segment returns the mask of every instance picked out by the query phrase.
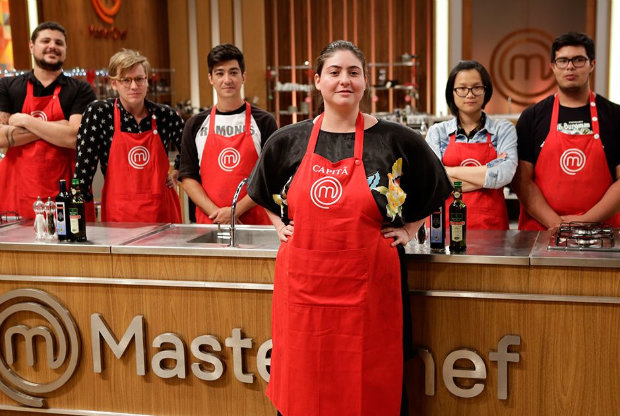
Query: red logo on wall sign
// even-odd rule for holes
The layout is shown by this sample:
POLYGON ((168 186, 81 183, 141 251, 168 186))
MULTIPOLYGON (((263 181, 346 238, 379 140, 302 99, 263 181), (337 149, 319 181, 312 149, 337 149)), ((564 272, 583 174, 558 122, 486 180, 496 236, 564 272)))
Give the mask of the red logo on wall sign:
POLYGON ((90 24, 88 29, 91 36, 97 38, 101 38, 117 40, 119 39, 124 40, 127 35, 127 29, 122 30, 114 26, 114 18, 118 14, 123 0, 91 0, 96 15, 104 22, 113 26, 111 27, 104 27, 100 25, 90 24))
POLYGON ((114 17, 118 12, 121 6, 122 0, 114 0, 112 5, 108 7, 105 5, 103 0, 91 0, 96 13, 100 19, 109 24, 114 24, 114 17))

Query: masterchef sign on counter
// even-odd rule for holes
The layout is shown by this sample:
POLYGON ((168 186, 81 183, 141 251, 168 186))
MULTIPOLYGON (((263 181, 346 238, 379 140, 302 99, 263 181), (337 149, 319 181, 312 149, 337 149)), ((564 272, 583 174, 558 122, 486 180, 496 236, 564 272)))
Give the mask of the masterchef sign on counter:
MULTIPOLYGON (((89 354, 93 369, 86 371, 111 383, 119 383, 128 381, 114 378, 114 370, 106 374, 106 356, 114 361, 110 353, 119 360, 126 355, 135 357, 135 361, 125 361, 123 365, 135 368, 136 380, 147 375, 148 369, 160 379, 185 379, 190 373, 199 380, 212 382, 222 378, 228 366, 222 352, 225 346, 232 357, 232 373, 240 383, 254 384, 257 377, 247 368, 247 351, 253 348, 254 340, 244 336, 241 328, 233 328, 222 343, 216 335, 199 335, 190 342, 189 355, 182 337, 172 332, 162 333, 147 341, 147 323, 144 315, 136 315, 121 331, 111 329, 103 314, 90 313, 90 328, 80 330, 70 311, 56 298, 43 290, 24 288, 9 291, 0 296, 0 391, 22 405, 39 408, 46 406, 45 399, 69 382, 84 359, 84 354, 89 354), (91 341, 82 346, 82 337, 88 334, 91 341), (36 358, 42 356, 46 359, 38 363, 36 358), (150 352, 150 368, 147 364, 150 352)), ((461 348, 453 351, 443 360, 442 376, 446 389, 456 397, 465 398, 477 397, 484 389, 487 372, 483 358, 471 349, 461 348)), ((504 400, 508 398, 508 364, 520 362, 520 353, 508 350, 522 343, 519 335, 505 335, 498 341, 497 350, 489 352, 489 360, 497 363, 497 398, 504 400)), ((417 353, 424 363, 425 371, 424 389, 427 396, 435 396, 435 359, 430 351, 421 347, 417 353)), ((269 382, 270 353, 273 341, 265 340, 256 351, 256 371, 265 381, 269 382)), ((117 365, 107 362, 108 366, 117 365)))

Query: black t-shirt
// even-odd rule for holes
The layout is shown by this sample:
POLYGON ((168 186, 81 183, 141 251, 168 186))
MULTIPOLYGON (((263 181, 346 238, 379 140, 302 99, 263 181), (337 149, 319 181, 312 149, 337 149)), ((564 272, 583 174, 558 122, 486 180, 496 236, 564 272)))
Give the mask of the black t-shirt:
POLYGON ((34 75, 33 70, 25 74, 13 77, 5 77, 0 79, 0 112, 6 112, 12 114, 21 112, 26 95, 27 83, 29 79, 33 84, 33 95, 36 97, 43 97, 53 95, 55 87, 60 83, 61 89, 59 93, 59 100, 66 120, 68 120, 72 114, 82 114, 89 103, 96 99, 95 93, 91 85, 83 81, 60 74, 56 80, 45 88, 34 75))
MULTIPOLYGON (((187 177, 201 182, 200 173, 201 158, 209 125, 211 107, 187 120, 183 133, 181 157, 179 171, 179 180, 187 177)), ((251 106, 251 133, 257 147, 262 148, 271 134, 277 130, 277 125, 274 117, 268 112, 257 107, 251 106)), ((216 118, 215 133, 227 137, 233 136, 244 131, 245 115, 245 102, 241 107, 231 112, 222 112, 216 111, 216 118)))
MULTIPOLYGON (((400 226, 403 222, 412 222, 426 217, 450 195, 452 186, 441 163, 420 135, 408 127, 395 123, 379 120, 377 124, 365 130, 364 135, 363 161, 370 188, 389 185, 387 174, 391 173, 395 162, 402 157, 402 175, 400 179, 400 186, 407 196, 402 207, 402 219, 397 216, 393 222, 386 209, 387 201, 386 196, 379 192, 373 191, 372 193, 385 222, 400 226)), ((248 193, 252 199, 260 205, 279 215, 282 213, 280 207, 274 200, 274 195, 281 195, 284 187, 292 179, 306 151, 313 124, 311 119, 302 122, 282 128, 271 136, 263 149, 262 155, 249 180, 248 193)), ((354 153, 354 133, 335 133, 319 131, 315 152, 333 162, 352 157, 354 153)), ((289 222, 285 212, 284 222, 289 222)))
MULTIPOLYGON (((549 132, 554 99, 552 95, 524 110, 517 123, 518 145, 518 155, 520 160, 524 160, 535 164, 540 153, 541 147, 549 132)), ((615 169, 620 163, 620 106, 597 94, 596 101, 601 139, 610 172, 613 178, 617 179, 615 169)), ((560 106, 558 117, 558 129, 566 133, 576 132, 585 133, 591 132, 591 121, 590 108, 589 104, 578 108, 572 108, 560 106)))

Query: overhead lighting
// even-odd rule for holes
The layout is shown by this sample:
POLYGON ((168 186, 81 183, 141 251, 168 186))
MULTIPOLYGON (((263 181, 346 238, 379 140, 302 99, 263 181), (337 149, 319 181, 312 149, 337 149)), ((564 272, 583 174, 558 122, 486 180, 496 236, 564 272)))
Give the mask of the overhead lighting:
MULTIPOLYGON (((29 36, 39 24, 38 15, 38 8, 36 0, 28 0, 27 3, 28 22, 29 26, 29 36)), ((34 59, 31 54, 31 66, 34 67, 34 59)))

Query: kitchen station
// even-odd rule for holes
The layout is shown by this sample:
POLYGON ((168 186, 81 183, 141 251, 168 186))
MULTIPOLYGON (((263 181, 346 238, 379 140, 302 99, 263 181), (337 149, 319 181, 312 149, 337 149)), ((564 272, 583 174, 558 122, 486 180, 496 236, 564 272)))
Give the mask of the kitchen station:
MULTIPOLYGON (((21 404, 44 406, 57 414, 86 414, 94 410, 126 414, 231 414, 273 415, 275 410, 264 395, 269 366, 271 301, 278 237, 271 227, 237 226, 235 247, 230 247, 229 227, 160 224, 88 223, 89 242, 80 244, 33 242, 32 221, 3 223, 0 229, 2 346, 5 358, 1 364, 3 393, 0 407, 9 414, 21 404), (36 335, 50 338, 31 349, 36 335)), ((616 324, 620 318, 620 252, 618 229, 607 242, 598 238, 606 230, 574 229, 575 238, 546 232, 471 230, 465 255, 434 254, 427 243, 412 242, 406 247, 416 357, 407 364, 406 379, 412 414, 613 414, 618 405, 620 334, 616 324)))
POLYGON ((620 415, 620 82, 620 3, 609 0, 546 0, 540 3, 481 0, 0 0, 0 341, 0 416, 28 415, 145 416, 495 416, 620 415))

